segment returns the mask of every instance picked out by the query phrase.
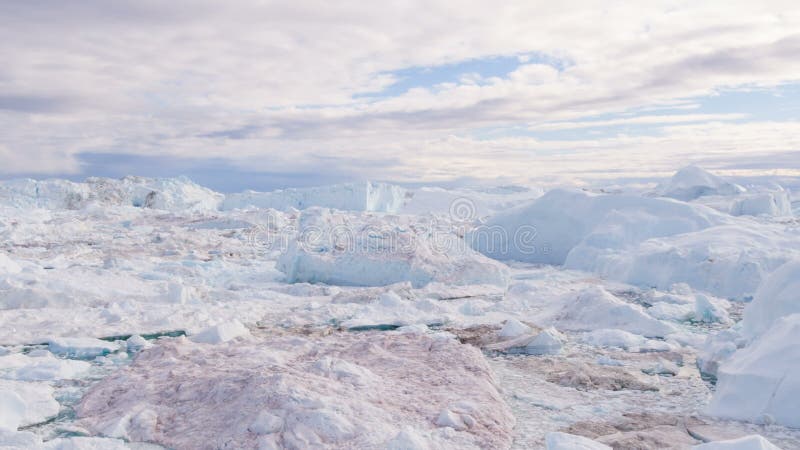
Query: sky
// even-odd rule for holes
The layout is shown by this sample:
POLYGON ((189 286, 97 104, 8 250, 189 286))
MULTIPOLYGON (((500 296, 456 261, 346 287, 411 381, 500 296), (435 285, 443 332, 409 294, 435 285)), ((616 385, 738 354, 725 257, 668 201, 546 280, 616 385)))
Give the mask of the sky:
POLYGON ((795 1, 559 1, 351 1, 162 0, 0 1, 0 178, 185 175, 219 191, 306 186, 367 179, 416 184, 571 184, 666 175, 690 163, 731 176, 800 175, 800 8, 795 1))

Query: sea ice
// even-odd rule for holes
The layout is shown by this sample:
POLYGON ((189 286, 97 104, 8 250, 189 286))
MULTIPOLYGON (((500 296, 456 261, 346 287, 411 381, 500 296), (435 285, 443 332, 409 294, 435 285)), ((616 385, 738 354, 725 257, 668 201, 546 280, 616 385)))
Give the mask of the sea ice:
POLYGON ((592 440, 582 436, 574 435, 561 432, 550 432, 546 434, 546 450, 611 450, 611 447, 592 440))
POLYGON ((564 336, 555 329, 551 327, 536 334, 529 334, 523 335, 507 340, 484 346, 488 350, 499 351, 504 353, 515 354, 540 355, 555 355, 561 352, 565 340, 564 336))
POLYGON ((742 332, 749 337, 754 337, 766 331, 780 318, 795 313, 800 313, 800 259, 789 262, 780 267, 767 278, 757 291, 752 302, 745 309, 742 324, 742 332))
POLYGON ((692 447, 692 450, 780 450, 779 448, 760 435, 750 435, 741 438, 729 440, 711 442, 698 445, 692 447))
POLYGON ((732 204, 730 208, 730 213, 735 216, 748 215, 759 216, 757 215, 776 216, 793 216, 791 199, 788 191, 782 189, 772 192, 755 193, 737 198, 732 204))
POLYGON ((221 344, 240 337, 249 336, 250 332, 242 323, 237 320, 221 323, 207 328, 191 336, 192 341, 200 343, 215 344, 221 344))
POLYGON ((571 264, 580 269, 582 259, 591 256, 590 263, 602 255, 604 249, 618 249, 631 246, 650 238, 667 236, 699 230, 726 221, 723 215, 706 207, 693 205, 668 199, 646 198, 629 195, 596 195, 581 191, 554 189, 538 199, 495 215, 467 235, 468 242, 477 250, 495 259, 554 264, 571 264), (584 245, 570 259, 569 255, 582 241, 584 245))
POLYGON ((58 438, 46 442, 41 446, 41 450, 129 450, 130 448, 123 440, 110 438, 93 437, 73 436, 74 437, 58 438))
POLYGON ((92 387, 76 408, 82 425, 100 434, 137 441, 146 440, 177 449, 214 447, 255 448, 263 438, 282 448, 378 448, 397 446, 399 433, 412 427, 416 432, 412 442, 422 442, 431 449, 460 448, 503 448, 510 445, 513 417, 496 388, 489 367, 478 349, 451 339, 439 339, 417 334, 344 332, 322 337, 276 336, 213 346, 196 345, 185 339, 161 340, 158 345, 140 352, 133 364, 116 372, 92 387), (458 430, 437 427, 437 419, 446 408, 464 425, 458 430))
POLYGON ((532 331, 530 327, 526 325, 514 318, 509 318, 505 323, 501 329, 497 334, 498 337, 503 338, 511 338, 530 333, 532 331))
POLYGON ((649 337, 663 337, 677 330, 674 326, 651 317, 641 306, 623 301, 601 287, 596 286, 587 288, 575 294, 569 294, 565 296, 563 305, 560 310, 550 314, 546 320, 558 329, 573 331, 590 331, 600 329, 619 329, 649 337))
POLYGON ((688 166, 675 173, 667 183, 663 184, 656 188, 656 193, 660 195, 686 201, 695 199, 702 196, 715 195, 737 195, 746 192, 745 188, 708 172, 701 168, 696 166, 688 166))
POLYGON ((0 253, 0 273, 1 275, 18 273, 22 270, 21 267, 4 253, 0 253))
POLYGON ((279 190, 270 192, 262 192, 248 191, 240 193, 226 195, 221 207, 222 211, 248 207, 269 208, 283 211, 291 209, 296 209, 300 210, 312 207, 321 207, 341 210, 396 213, 400 211, 406 199, 406 190, 398 186, 382 183, 367 182, 361 183, 353 183, 337 185, 305 188, 279 190))
POLYGON ((63 356, 67 356, 77 358, 92 358, 114 352, 120 350, 120 345, 116 343, 94 338, 59 337, 48 340, 48 348, 52 353, 63 356))
POLYGON ((0 357, 0 378, 29 381, 47 381, 77 378, 90 369, 91 363, 54 357, 49 351, 41 350, 34 350, 28 354, 12 353, 0 357))
POLYGON ((771 327, 748 346, 735 352, 730 358, 719 367, 717 374, 718 379, 716 389, 708 409, 709 413, 716 416, 763 423, 777 423, 792 427, 800 427, 800 403, 792 400, 800 397, 800 348, 797 344, 800 339, 800 314, 794 314, 778 320, 771 327))
POLYGON ((43 422, 59 412, 60 406, 53 396, 54 389, 45 383, 4 380, 0 380, 0 429, 16 431, 18 427, 22 427, 43 422))
POLYGON ((433 281, 455 285, 478 284, 507 285, 508 273, 506 267, 466 247, 461 239, 451 232, 432 230, 423 223, 417 223, 408 216, 378 216, 366 214, 347 214, 312 208, 303 212, 299 220, 298 234, 278 260, 277 268, 285 273, 288 282, 314 282, 343 285, 378 286, 408 281, 415 287, 421 287, 433 281))

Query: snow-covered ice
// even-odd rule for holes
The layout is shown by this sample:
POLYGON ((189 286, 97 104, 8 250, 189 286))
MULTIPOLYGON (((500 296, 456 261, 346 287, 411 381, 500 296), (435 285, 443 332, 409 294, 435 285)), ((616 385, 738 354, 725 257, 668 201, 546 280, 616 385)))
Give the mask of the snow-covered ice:
POLYGON ((728 440, 711 442, 691 447, 694 450, 781 450, 763 437, 758 435, 750 435, 744 437, 728 440))
POLYGON ((588 190, 510 186, 469 188, 403 187, 371 182, 257 193, 219 194, 185 179, 90 179, 81 183, 59 180, 0 181, 0 448, 135 448, 156 443, 173 448, 266 448, 345 447, 401 449, 480 448, 689 448, 696 445, 767 445, 748 435, 760 435, 782 449, 800 448, 800 425, 796 409, 797 361, 800 228, 786 207, 792 193, 771 182, 760 185, 724 179, 697 169, 686 169, 659 187, 588 190))
POLYGON ((739 185, 726 180, 703 169, 697 166, 688 166, 677 171, 669 181, 661 185, 656 188, 656 193, 660 195, 686 201, 695 199, 702 196, 717 195, 736 195, 747 191, 745 188, 739 185))
POLYGON ((792 399, 800 398, 800 349, 797 344, 800 339, 800 314, 794 314, 780 319, 752 343, 743 349, 737 351, 719 367, 717 374, 717 388, 709 407, 709 412, 716 416, 766 423, 776 423, 800 428, 800 403, 792 399))
POLYGON ((433 229, 430 225, 407 216, 384 216, 344 214, 322 209, 310 209, 303 212, 299 219, 298 232, 278 261, 278 268, 286 274, 288 282, 318 282, 330 284, 366 286, 381 286, 406 281, 417 287, 436 282, 454 285, 475 284, 490 284, 504 286, 507 281, 507 271, 504 266, 476 252, 464 245, 458 236, 447 230, 433 229))
POLYGON ((271 192, 260 192, 250 191, 226 196, 221 206, 223 210, 252 207, 282 210, 295 209, 305 209, 311 207, 321 207, 341 210, 398 213, 406 202, 406 191, 403 187, 382 183, 367 182, 361 183, 356 183, 308 188, 279 190, 271 192))
POLYGON ((560 432, 551 432, 546 435, 546 450, 610 450, 611 447, 584 437, 560 432))
POLYGON ((304 338, 293 336, 262 338, 240 345, 199 346, 179 338, 140 353, 135 362, 91 388, 77 409, 81 424, 106 436, 156 442, 174 448, 254 448, 258 446, 294 448, 381 448, 398 439, 418 440, 429 448, 469 448, 506 447, 510 443, 513 417, 497 391, 491 372, 478 350, 455 341, 410 334, 348 333, 304 338), (407 435, 409 426, 417 433, 413 438, 407 435), (138 386, 137 390, 125 390, 130 385, 138 386))

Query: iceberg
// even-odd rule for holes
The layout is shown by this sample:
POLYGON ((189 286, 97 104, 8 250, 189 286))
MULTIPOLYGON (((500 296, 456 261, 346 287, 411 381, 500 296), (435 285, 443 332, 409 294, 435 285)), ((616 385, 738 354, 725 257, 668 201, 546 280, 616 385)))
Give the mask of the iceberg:
POLYGON ((737 195, 746 192, 745 188, 737 184, 728 181, 721 177, 715 175, 697 166, 688 166, 676 172, 668 182, 656 188, 656 193, 665 197, 669 197, 685 201, 692 200, 702 196, 715 195, 737 195))
POLYGON ((548 322, 558 329, 572 331, 590 331, 604 329, 617 329, 648 337, 664 337, 676 331, 674 326, 651 317, 641 306, 623 301, 601 287, 596 286, 587 288, 577 293, 565 296, 563 304, 560 309, 549 314, 541 320, 548 322))
POLYGON ((776 321, 773 326, 746 347, 737 351, 719 367, 717 374, 717 387, 708 408, 708 413, 718 417, 764 423, 776 423, 791 427, 800 427, 800 403, 792 400, 800 397, 800 348, 797 344, 800 339, 800 314, 794 314, 776 321))
POLYGON ((353 211, 396 213, 400 211, 406 200, 406 190, 398 186, 382 183, 367 182, 361 183, 354 183, 306 188, 287 189, 268 192, 249 191, 226 195, 220 209, 224 210, 241 209, 249 207, 269 208, 281 211, 292 209, 302 210, 312 207, 322 207, 340 210, 353 211))
POLYGON ((758 289, 752 302, 747 305, 744 312, 742 324, 742 331, 744 335, 751 338, 759 335, 769 330, 778 319, 800 312, 800 259, 791 261, 781 266, 768 277, 758 289))
POLYGON ((130 206, 174 211, 181 210, 216 210, 223 199, 223 195, 198 185, 185 177, 171 178, 147 178, 130 176, 117 180, 113 179, 92 177, 81 183, 57 179, 42 180, 22 179, 0 182, 0 203, 17 208, 44 208, 54 210, 66 209, 71 210, 81 209, 93 203, 105 206, 130 206))
POLYGON ((650 238, 668 236, 695 231, 726 222, 722 214, 708 208, 667 199, 647 198, 629 195, 601 195, 572 190, 554 189, 534 201, 494 215, 467 235, 467 240, 477 251, 496 259, 573 266, 582 266, 581 261, 593 261, 606 249, 617 250, 637 244, 650 238), (586 239, 585 244, 574 256, 569 254, 586 239))
POLYGON ((448 230, 432 230, 423 222, 416 222, 412 216, 382 216, 340 213, 324 209, 312 208, 302 212, 298 222, 298 233, 278 259, 277 268, 284 273, 289 283, 306 282, 358 286, 381 286, 408 281, 416 288, 435 282, 457 285, 484 284, 504 286, 508 283, 507 267, 468 248, 460 237, 448 230))

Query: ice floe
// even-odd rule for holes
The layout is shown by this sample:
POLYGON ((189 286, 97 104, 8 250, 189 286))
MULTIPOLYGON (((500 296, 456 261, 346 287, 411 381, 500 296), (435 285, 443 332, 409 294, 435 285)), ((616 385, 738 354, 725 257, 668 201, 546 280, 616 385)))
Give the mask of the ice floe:
POLYGON ((176 448, 195 448, 209 446, 306 448, 310 446, 322 448, 399 446, 402 442, 421 442, 429 448, 465 448, 508 447, 514 419, 496 389, 492 375, 478 350, 449 339, 438 339, 416 334, 348 333, 323 337, 275 337, 236 345, 198 346, 180 338, 141 352, 134 363, 93 386, 77 408, 83 425, 104 435, 138 441, 149 441, 176 448), (137 385, 137 390, 124 390, 124 386, 137 385))
POLYGON ((506 285, 508 274, 504 266, 466 247, 458 236, 445 230, 432 229, 424 223, 409 216, 377 216, 366 214, 343 214, 324 209, 312 209, 303 212, 299 220, 298 234, 278 260, 277 268, 285 273, 288 282, 319 282, 331 284, 365 286, 381 286, 406 281, 417 287, 436 282, 454 285, 477 284, 506 285))

